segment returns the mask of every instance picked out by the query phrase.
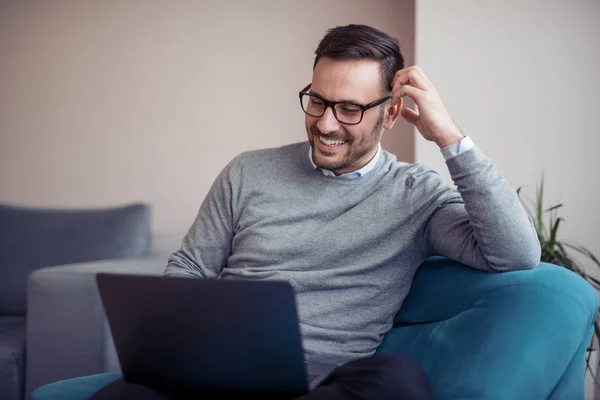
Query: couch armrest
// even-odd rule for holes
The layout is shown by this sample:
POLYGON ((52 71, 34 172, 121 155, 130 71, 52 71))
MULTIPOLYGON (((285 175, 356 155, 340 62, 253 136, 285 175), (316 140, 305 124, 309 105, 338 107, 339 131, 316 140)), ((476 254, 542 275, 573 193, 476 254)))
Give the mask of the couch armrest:
POLYGON ((593 287, 576 274, 564 268, 545 263, 532 270, 497 273, 488 273, 469 268, 452 260, 436 257, 426 261, 416 273, 411 290, 395 320, 396 325, 385 337, 378 351, 404 353, 417 361, 427 373, 436 399, 476 398, 513 399, 583 399, 585 354, 593 332, 593 325, 598 308, 598 296, 593 287))
POLYGON ((79 376, 119 370, 114 347, 95 280, 95 275, 100 272, 147 274, 156 275, 162 274, 167 264, 168 254, 142 258, 101 261, 43 268, 35 271, 29 276, 28 287, 26 388, 27 397, 36 387, 55 381, 79 376))

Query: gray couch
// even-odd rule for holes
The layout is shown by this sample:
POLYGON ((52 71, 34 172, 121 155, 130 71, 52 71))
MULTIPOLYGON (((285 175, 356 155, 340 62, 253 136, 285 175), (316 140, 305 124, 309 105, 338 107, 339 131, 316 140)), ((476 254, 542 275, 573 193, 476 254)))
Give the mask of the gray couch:
MULTIPOLYGON (((151 208, 145 204, 132 204, 119 207, 75 210, 22 207, 0 203, 0 400, 21 400, 31 389, 48 382, 81 374, 80 369, 69 375, 73 365, 81 362, 93 351, 81 345, 83 340, 92 340, 101 334, 97 326, 86 325, 94 312, 100 312, 100 304, 85 293, 94 289, 85 285, 87 275, 92 276, 94 268, 101 268, 110 264, 84 264, 47 268, 52 266, 90 262, 100 260, 117 260, 148 257, 151 241, 151 208), (67 332, 62 326, 77 326, 79 330, 67 332), (85 310, 84 315, 77 314, 77 310, 85 310), (70 275, 66 271, 78 271, 70 275)), ((133 261, 132 265, 146 265, 133 261)))
POLYGON ((155 274, 161 276, 166 266, 168 255, 124 260, 117 260, 86 263, 39 269, 32 273, 29 280, 28 301, 26 389, 27 396, 36 388, 45 384, 69 378, 106 372, 120 371, 120 367, 95 280, 95 275, 100 272, 155 274))

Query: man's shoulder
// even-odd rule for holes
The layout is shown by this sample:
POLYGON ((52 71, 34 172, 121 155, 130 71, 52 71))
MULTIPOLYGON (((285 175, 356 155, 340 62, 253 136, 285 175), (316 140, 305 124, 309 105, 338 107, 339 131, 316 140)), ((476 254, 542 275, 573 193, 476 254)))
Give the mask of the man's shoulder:
POLYGON ((245 151, 239 155, 243 158, 251 160, 278 157, 284 156, 285 157, 298 154, 306 148, 307 150, 308 142, 304 141, 305 142, 299 142, 282 146, 265 148, 245 151))
POLYGON ((241 153, 232 160, 232 164, 238 164, 246 168, 261 167, 284 164, 288 164, 294 160, 299 160, 301 159, 300 155, 304 152, 308 152, 308 142, 304 141, 283 146, 250 150, 241 153))
POLYGON ((424 195, 435 189, 448 186, 438 171, 424 164, 398 161, 392 153, 384 152, 384 159, 383 161, 387 179, 394 183, 395 187, 399 190, 408 190, 415 194, 419 193, 424 195))
POLYGON ((412 163, 398 160, 394 154, 384 150, 382 160, 388 171, 393 173, 396 176, 404 176, 411 179, 418 179, 430 174, 439 175, 439 173, 433 169, 423 164, 417 163, 412 163))
POLYGON ((222 173, 228 174, 232 177, 237 179, 242 176, 249 178, 258 174, 263 177, 270 174, 280 174, 286 171, 292 171, 296 174, 302 162, 302 153, 306 152, 306 156, 308 156, 308 142, 300 142, 293 144, 277 147, 250 150, 240 153, 229 162, 222 173))

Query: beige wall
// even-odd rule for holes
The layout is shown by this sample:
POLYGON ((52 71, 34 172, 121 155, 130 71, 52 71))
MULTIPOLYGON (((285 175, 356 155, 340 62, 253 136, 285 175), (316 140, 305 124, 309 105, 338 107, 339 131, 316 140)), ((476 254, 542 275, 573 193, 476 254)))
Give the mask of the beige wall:
MULTIPOLYGON (((508 0, 504 1, 464 0, 441 1, 419 0, 416 6, 416 59, 435 84, 452 116, 496 164, 514 187, 528 184, 527 193, 533 196, 536 183, 545 169, 547 200, 553 204, 563 201, 562 216, 566 219, 560 228, 561 238, 580 242, 600 257, 600 216, 598 206, 600 195, 599 162, 600 140, 600 25, 600 0, 508 0)), ((432 166, 449 178, 443 159, 434 145, 416 138, 416 161, 432 166)), ((594 398, 594 384, 588 373, 586 377, 586 399, 594 398)), ((591 263, 582 260, 588 270, 600 277, 600 271, 591 263)))
MULTIPOLYGON (((215 176, 230 159, 244 150, 281 145, 305 139, 303 116, 296 93, 310 81, 315 46, 329 27, 351 23, 371 24, 399 38, 409 63, 413 61, 414 29, 414 1, 318 1, 97 1, 0 1, 0 7, 0 200, 21 204, 74 207, 110 205, 140 200, 154 205, 154 229, 160 241, 169 236, 167 249, 179 244, 215 176)), ((384 146, 406 161, 414 158, 412 129, 404 122, 386 137, 384 146)))
MULTIPOLYGON (((562 238, 580 242, 600 256, 600 215, 598 208, 600 193, 599 171, 600 129, 600 19, 600 2, 596 0, 560 0, 504 1, 457 0, 449 1, 419 0, 417 4, 416 41, 416 59, 436 86, 452 116, 496 164, 514 187, 529 185, 525 190, 532 196, 543 169, 546 176, 547 200, 552 203, 564 202, 562 216, 566 219, 560 229, 562 238)), ((435 146, 419 138, 416 143, 417 161, 430 165, 448 175, 443 160, 435 146)))

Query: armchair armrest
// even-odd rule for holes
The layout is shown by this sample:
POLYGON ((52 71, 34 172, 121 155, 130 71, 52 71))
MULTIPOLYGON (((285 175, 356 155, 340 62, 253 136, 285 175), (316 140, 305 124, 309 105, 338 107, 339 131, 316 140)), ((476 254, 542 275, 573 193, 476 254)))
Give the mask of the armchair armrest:
POLYGON ((583 398, 585 354, 593 332, 593 325, 598 307, 598 296, 593 287, 575 273, 551 264, 543 263, 533 270, 496 273, 488 273, 469 268, 457 262, 441 257, 434 257, 426 261, 417 271, 410 293, 396 317, 394 328, 386 335, 378 351, 404 353, 417 361, 427 373, 436 399, 473 398, 542 398, 546 399, 583 398))
POLYGON ((36 387, 52 382, 79 376, 120 370, 114 347, 95 280, 95 275, 100 272, 147 274, 158 275, 162 274, 167 264, 168 255, 154 255, 144 258, 111 260, 42 268, 35 271, 29 276, 28 289, 26 386, 27 397, 36 387))

